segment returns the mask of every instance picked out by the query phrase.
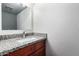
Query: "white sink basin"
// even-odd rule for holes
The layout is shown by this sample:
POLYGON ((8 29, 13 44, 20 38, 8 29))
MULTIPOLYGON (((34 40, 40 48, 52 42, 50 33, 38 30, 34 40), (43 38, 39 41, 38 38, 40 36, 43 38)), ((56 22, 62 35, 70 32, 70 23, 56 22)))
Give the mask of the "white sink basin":
POLYGON ((26 42, 30 42, 38 40, 37 38, 25 38, 17 41, 20 43, 26 42))
POLYGON ((36 36, 29 36, 27 37, 19 40, 16 42, 23 43, 30 43, 31 42, 36 41, 43 38, 44 37, 36 36))

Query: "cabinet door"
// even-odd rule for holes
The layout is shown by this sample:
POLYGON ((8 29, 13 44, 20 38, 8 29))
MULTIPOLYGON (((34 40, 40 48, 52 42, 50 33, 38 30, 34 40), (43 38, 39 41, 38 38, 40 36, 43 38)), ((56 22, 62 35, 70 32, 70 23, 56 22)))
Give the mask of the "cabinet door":
POLYGON ((33 56, 45 56, 45 48, 42 48, 40 49, 33 54, 33 56))
POLYGON ((35 53, 33 53, 33 56, 45 56, 45 51, 46 53, 45 46, 45 41, 43 41, 45 40, 38 42, 34 45, 35 47, 34 46, 35 50, 35 53))
POLYGON ((10 56, 27 56, 34 52, 33 47, 32 45, 25 47, 20 49, 13 52, 9 52, 11 53, 4 55, 7 56, 5 55, 10 56))
POLYGON ((41 48, 45 47, 45 41, 39 41, 41 42, 37 42, 35 45, 35 51, 39 50, 41 48))

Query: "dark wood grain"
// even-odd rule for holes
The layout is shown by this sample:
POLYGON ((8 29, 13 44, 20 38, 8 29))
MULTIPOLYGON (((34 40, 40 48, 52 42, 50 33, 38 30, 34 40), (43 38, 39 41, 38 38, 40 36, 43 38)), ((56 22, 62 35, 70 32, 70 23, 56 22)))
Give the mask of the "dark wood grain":
POLYGON ((43 41, 40 41, 31 45, 25 47, 17 50, 13 52, 10 52, 9 54, 3 55, 6 56, 45 56, 45 49, 46 51, 45 46, 45 40, 41 40, 43 41))

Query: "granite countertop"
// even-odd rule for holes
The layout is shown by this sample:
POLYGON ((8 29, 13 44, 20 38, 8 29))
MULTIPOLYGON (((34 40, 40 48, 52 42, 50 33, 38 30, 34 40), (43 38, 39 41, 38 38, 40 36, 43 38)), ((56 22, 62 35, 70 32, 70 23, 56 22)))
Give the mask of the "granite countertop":
POLYGON ((9 53, 10 52, 12 52, 16 50, 24 47, 29 45, 30 44, 35 43, 40 40, 45 40, 46 37, 41 36, 37 35, 33 35, 29 36, 26 36, 26 38, 15 38, 11 39, 3 40, 0 41, 0 56, 2 56, 9 53))

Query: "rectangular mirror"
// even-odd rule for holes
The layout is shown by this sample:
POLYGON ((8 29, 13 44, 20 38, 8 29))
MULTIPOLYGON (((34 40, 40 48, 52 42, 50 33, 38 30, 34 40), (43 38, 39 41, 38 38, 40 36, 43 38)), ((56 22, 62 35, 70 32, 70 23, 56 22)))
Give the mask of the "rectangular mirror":
POLYGON ((31 4, 29 4, 25 3, 27 4, 17 3, 3 3, 1 4, 2 10, 2 30, 21 30, 28 31, 32 31, 32 12, 31 9, 32 11, 31 4))

